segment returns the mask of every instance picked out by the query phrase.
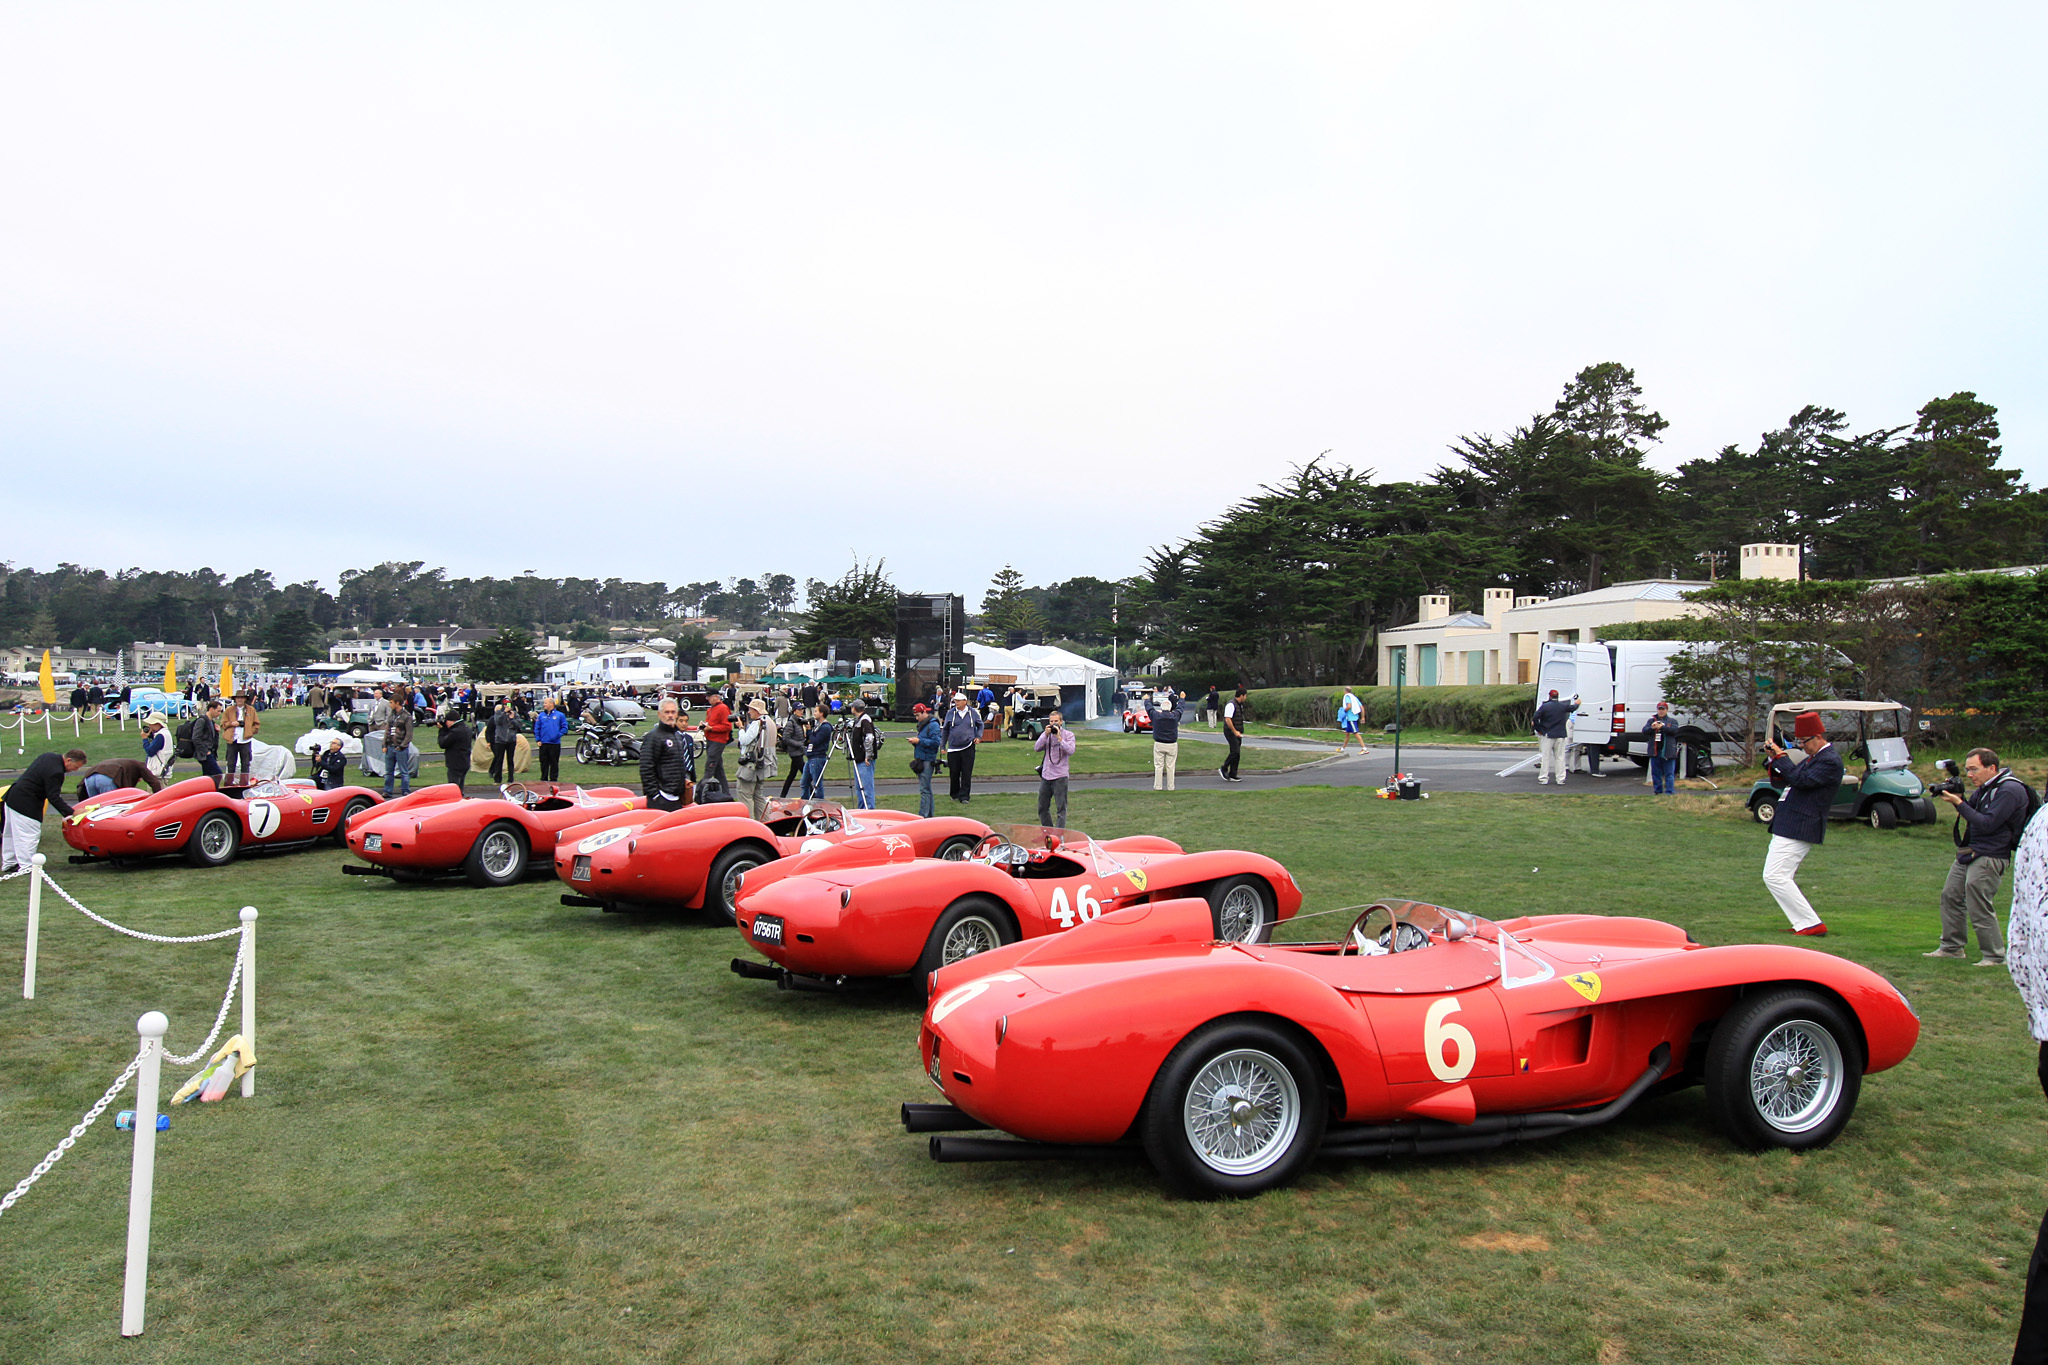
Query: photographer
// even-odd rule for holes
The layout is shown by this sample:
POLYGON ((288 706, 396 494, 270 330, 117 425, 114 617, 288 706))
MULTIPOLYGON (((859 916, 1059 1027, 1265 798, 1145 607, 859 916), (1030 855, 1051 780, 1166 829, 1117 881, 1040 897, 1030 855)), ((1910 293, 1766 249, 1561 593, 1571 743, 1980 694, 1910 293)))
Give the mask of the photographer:
POLYGON ((854 769, 857 809, 871 809, 875 807, 875 769, 881 738, 872 720, 867 713, 867 702, 863 699, 857 698, 850 703, 849 718, 845 723, 847 747, 854 769))
POLYGON ((1049 716, 1045 729, 1034 742, 1034 748, 1041 753, 1037 814, 1040 826, 1066 828, 1070 763, 1076 744, 1075 736, 1065 728, 1062 714, 1055 709, 1049 716), (1057 808, 1057 820, 1053 819, 1055 803, 1057 808))
POLYGON ((1825 937, 1827 927, 1796 885, 1794 877, 1805 857, 1824 840, 1827 816, 1844 777, 1843 763, 1826 736, 1824 721, 1818 712, 1808 711, 1794 717, 1794 739, 1806 758, 1794 765, 1787 750, 1773 738, 1765 743, 1771 758, 1766 768, 1771 781, 1786 791, 1769 826, 1771 835, 1762 881, 1790 921, 1793 934, 1825 937))
POLYGON ((933 778, 943 740, 943 728, 929 706, 918 701, 912 707, 913 721, 916 727, 911 766, 919 781, 919 816, 929 818, 934 814, 933 778))
POLYGON ((1977 966, 2003 966, 2007 949, 1993 907, 1995 893, 2026 823, 2031 803, 2026 786, 2000 765, 1995 751, 1978 747, 1968 752, 1961 773, 1975 789, 1966 799, 1953 790, 1936 790, 1937 797, 1951 805, 1959 819, 1953 834, 1960 850, 1948 872, 1940 897, 1941 937, 1936 949, 1923 955, 1933 958, 1960 959, 1965 956, 1968 926, 1974 926, 1982 956, 1977 966), (1961 826, 1968 824, 1967 838, 1961 826))

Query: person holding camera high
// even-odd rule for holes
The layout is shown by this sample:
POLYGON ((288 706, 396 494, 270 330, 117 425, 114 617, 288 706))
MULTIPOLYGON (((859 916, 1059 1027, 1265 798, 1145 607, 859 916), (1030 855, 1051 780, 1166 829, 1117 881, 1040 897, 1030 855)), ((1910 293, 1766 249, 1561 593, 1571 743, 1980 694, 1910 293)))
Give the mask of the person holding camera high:
POLYGON ((1975 789, 1966 798, 1952 790, 1936 791, 1937 797, 1951 805, 1959 819, 1952 835, 1959 849, 1940 893, 1941 937, 1937 948, 1923 956, 1941 959, 1963 959, 1970 926, 1974 927, 1981 955, 1978 966, 2000 966, 2005 964, 2006 946, 1993 906, 1997 889, 2027 822, 2031 804, 2027 787, 2000 764, 1995 751, 1977 747, 1968 752, 1961 773, 1975 789))
POLYGON ((1787 749, 1770 738, 1765 744, 1771 756, 1766 768, 1771 782, 1785 791, 1769 827, 1771 835, 1762 880, 1790 922, 1793 934, 1825 937, 1827 928, 1793 879, 1804 858, 1824 840, 1826 820, 1844 776, 1842 760, 1827 738, 1823 720, 1817 711, 1798 713, 1794 723, 1794 740, 1806 757, 1795 766, 1787 749))
POLYGON ((1070 766, 1070 760, 1076 746, 1075 736, 1065 727, 1062 714, 1055 709, 1049 716, 1045 728, 1034 742, 1034 748, 1041 754, 1037 812, 1039 825, 1057 828, 1066 828, 1070 766), (1053 818, 1056 804, 1057 818, 1053 818))
POLYGON ((1162 687, 1146 704, 1150 710, 1154 790, 1175 791, 1178 750, 1178 730, 1186 709, 1177 693, 1170 685, 1162 687))

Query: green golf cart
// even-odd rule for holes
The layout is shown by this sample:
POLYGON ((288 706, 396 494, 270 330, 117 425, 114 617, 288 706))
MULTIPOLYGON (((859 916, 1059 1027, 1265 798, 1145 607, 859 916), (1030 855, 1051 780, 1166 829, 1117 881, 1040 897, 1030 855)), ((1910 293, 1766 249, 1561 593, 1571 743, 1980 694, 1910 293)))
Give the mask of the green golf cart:
MULTIPOLYGON (((1911 713, 1908 707, 1889 701, 1815 701, 1774 705, 1769 717, 1768 732, 1787 748, 1797 750, 1791 731, 1794 716, 1811 710, 1822 715, 1830 737, 1844 757, 1845 776, 1829 812, 1829 819, 1865 821, 1874 829, 1891 829, 1900 824, 1933 823, 1937 814, 1922 781, 1911 769, 1905 734, 1911 713), (1861 774, 1848 770, 1857 758, 1865 764, 1861 774)), ((1786 792, 1767 781, 1757 781, 1750 794, 1747 808, 1758 823, 1769 824, 1786 792)))

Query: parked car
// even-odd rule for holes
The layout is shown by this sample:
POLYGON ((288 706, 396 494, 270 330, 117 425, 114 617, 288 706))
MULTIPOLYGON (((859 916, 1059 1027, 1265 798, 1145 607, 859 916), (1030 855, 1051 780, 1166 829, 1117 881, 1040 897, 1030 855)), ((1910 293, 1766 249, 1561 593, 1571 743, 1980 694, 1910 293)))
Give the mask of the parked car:
POLYGON ((474 887, 506 886, 520 881, 534 861, 544 866, 554 854, 559 833, 605 815, 644 809, 645 797, 625 787, 586 788, 548 783, 514 783, 500 787, 494 795, 468 799, 452 782, 422 788, 388 803, 372 817, 358 822, 347 832, 346 847, 370 866, 343 865, 346 875, 388 875, 407 880, 463 873, 474 887))
POLYGON ((975 1161, 1068 1155, 1085 1161, 1113 1148, 1142 1149, 1171 1189, 1197 1197, 1252 1194, 1294 1181, 1316 1157, 1457 1154, 1612 1122, 1651 1092, 1703 1083, 1707 1109, 1730 1139, 1747 1148, 1823 1148, 1849 1123, 1865 1076, 1899 1064, 1917 1042, 1920 1021, 1900 991, 1878 974, 1833 955, 1775 943, 1703 947, 1678 927, 1647 919, 1578 915, 1529 916, 1499 923, 1442 907, 1393 900, 1370 905, 1336 943, 1219 944, 1205 901, 1181 899, 1123 909, 1066 935, 1017 943, 938 971, 920 1035, 920 1064, 947 1103, 903 1106, 905 1127, 928 1133, 936 1160, 975 1161), (994 1129, 1023 1141, 950 1134, 994 1129))
MULTIPOLYGON (((1845 776, 1827 815, 1832 820, 1862 820, 1877 830, 1891 829, 1900 824, 1933 823, 1938 816, 1922 780, 1912 770, 1905 734, 1912 712, 1898 702, 1832 701, 1782 703, 1771 709, 1767 730, 1789 748, 1797 748, 1790 734, 1792 718, 1805 710, 1821 713, 1844 760, 1845 776), (1865 765, 1862 774, 1847 771, 1848 764, 1861 757, 1865 765)), ((1754 821, 1769 825, 1786 793, 1766 779, 1754 783, 1747 804, 1754 821)))
POLYGON ((1168 839, 1138 835, 1101 843, 1077 831, 1013 824, 992 830, 962 863, 914 859, 909 850, 878 850, 880 857, 822 853, 752 873, 740 890, 737 921, 744 938, 776 965, 734 960, 733 971, 804 986, 905 975, 921 981, 941 967, 1013 942, 1063 932, 1123 906, 1193 894, 1206 898, 1216 939, 1244 943, 1260 942, 1301 906, 1302 894, 1284 867, 1264 855, 1228 849, 1189 853, 1168 839))
POLYGON ((71 863, 107 861, 116 864, 180 853, 195 867, 221 867, 249 849, 302 848, 325 838, 339 844, 348 822, 380 803, 381 794, 355 785, 319 791, 309 779, 231 780, 200 776, 176 782, 155 793, 125 788, 82 802, 62 826, 65 839, 75 850, 71 863))
POLYGON ((175 717, 181 717, 196 713, 199 708, 194 702, 177 693, 166 693, 156 688, 135 688, 130 691, 129 709, 132 716, 143 717, 153 714, 175 717))
POLYGON ((744 874, 780 859, 870 835, 894 838, 919 857, 963 859, 989 834, 989 826, 959 816, 924 818, 894 810, 851 810, 831 801, 778 799, 768 802, 766 823, 753 821, 744 805, 734 802, 690 806, 671 812, 641 811, 610 816, 562 834, 554 857, 557 875, 573 893, 562 896, 562 904, 615 910, 636 906, 712 909, 725 924, 734 923, 734 898, 744 874))

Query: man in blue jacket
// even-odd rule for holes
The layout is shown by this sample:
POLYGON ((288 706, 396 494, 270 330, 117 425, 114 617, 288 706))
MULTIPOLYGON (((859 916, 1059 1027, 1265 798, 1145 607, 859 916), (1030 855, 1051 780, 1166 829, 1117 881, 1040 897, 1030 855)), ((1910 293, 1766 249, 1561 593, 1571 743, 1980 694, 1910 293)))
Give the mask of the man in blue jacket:
POLYGON ((1569 755, 1569 727, 1580 699, 1575 695, 1569 702, 1560 700, 1558 689, 1551 689, 1545 702, 1536 709, 1533 719, 1533 730, 1539 741, 1539 784, 1548 784, 1554 779, 1559 786, 1565 784, 1569 755))
POLYGON ((562 741, 569 728, 569 720, 566 712, 558 708, 554 696, 543 699, 542 706, 533 723, 533 737, 538 746, 540 761, 540 781, 558 782, 562 741))
POLYGON ((1178 727, 1184 715, 1184 706, 1177 692, 1169 685, 1161 688, 1150 701, 1154 790, 1175 791, 1178 748, 1178 727))
POLYGON ((1773 783, 1786 791, 1770 824, 1771 837, 1762 879, 1790 922, 1793 934, 1826 936, 1826 926, 1794 882, 1794 875, 1807 855, 1824 840, 1826 820, 1845 773, 1841 759, 1827 739, 1823 720, 1817 712, 1804 712, 1795 717, 1794 738, 1806 758, 1795 765, 1784 748, 1771 739, 1766 746, 1771 755, 1767 770, 1773 783))

